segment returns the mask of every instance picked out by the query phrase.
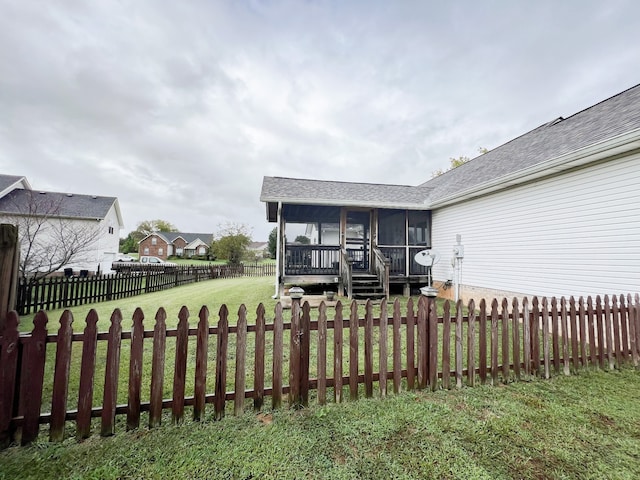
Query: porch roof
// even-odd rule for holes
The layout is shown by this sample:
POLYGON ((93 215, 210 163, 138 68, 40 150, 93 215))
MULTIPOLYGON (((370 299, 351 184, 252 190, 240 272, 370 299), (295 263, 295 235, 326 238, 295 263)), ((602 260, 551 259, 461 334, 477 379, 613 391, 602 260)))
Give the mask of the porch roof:
POLYGON ((300 179, 280 177, 264 177, 260 200, 267 203, 278 202, 298 204, 364 207, 420 209, 427 208, 427 201, 431 188, 401 185, 395 185, 300 179))

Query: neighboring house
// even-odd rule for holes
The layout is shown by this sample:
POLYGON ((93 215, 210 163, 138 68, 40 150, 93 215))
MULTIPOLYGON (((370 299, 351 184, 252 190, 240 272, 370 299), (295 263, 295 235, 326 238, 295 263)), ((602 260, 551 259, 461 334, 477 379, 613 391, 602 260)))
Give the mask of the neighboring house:
MULTIPOLYGON (((430 248, 438 251, 442 257, 432 270, 437 285, 458 283, 462 299, 499 296, 563 296, 637 292, 640 281, 640 84, 569 117, 555 119, 417 187, 264 177, 261 198, 267 205, 267 220, 279 223, 278 270, 279 283, 339 283, 351 248, 361 251, 358 267, 370 274, 377 254, 391 262, 391 284, 403 284, 406 291, 425 282, 413 259, 417 249, 430 248), (311 224, 315 242, 307 248, 284 243, 287 225, 294 223, 311 224), (457 235, 461 240, 463 257, 457 279, 452 267, 457 235)), ((452 289, 440 293, 451 294, 452 289)))
POLYGON ((263 258, 268 254, 267 250, 268 246, 268 242, 251 242, 247 248, 248 253, 251 254, 257 258, 263 258))
POLYGON ((57 260, 63 256, 66 248, 77 248, 80 252, 58 270, 69 267, 75 271, 86 270, 90 272, 108 271, 118 252, 120 229, 124 227, 117 198, 69 193, 34 191, 24 176, 0 175, 0 222, 13 224, 18 226, 23 258, 28 247, 46 257, 40 262, 38 270, 46 272, 47 262, 55 265, 57 260), (37 227, 38 231, 30 245, 24 238, 27 228, 33 232, 37 227), (86 242, 80 246, 77 241, 86 242))
POLYGON ((145 255, 156 256, 166 260, 169 256, 173 256, 189 258, 195 256, 203 256, 208 255, 211 244, 213 240, 213 234, 201 233, 167 232, 155 232, 148 235, 139 242, 139 255, 145 255))

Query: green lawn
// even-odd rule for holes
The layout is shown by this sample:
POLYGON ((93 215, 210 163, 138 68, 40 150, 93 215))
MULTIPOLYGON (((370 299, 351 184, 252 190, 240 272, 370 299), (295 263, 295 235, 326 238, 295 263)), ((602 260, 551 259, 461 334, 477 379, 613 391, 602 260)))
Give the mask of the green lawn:
POLYGON ((244 415, 213 422, 210 407, 205 422, 171 426, 167 420, 162 427, 152 430, 142 429, 105 438, 92 437, 81 444, 72 439, 58 445, 42 441, 25 448, 15 447, 0 453, 0 479, 80 478, 97 479, 142 478, 287 479, 474 478, 557 478, 632 479, 640 477, 640 374, 634 368, 614 372, 584 371, 581 375, 516 383, 500 387, 487 386, 448 391, 405 393, 397 396, 294 410, 285 409, 257 414, 247 410, 244 415))

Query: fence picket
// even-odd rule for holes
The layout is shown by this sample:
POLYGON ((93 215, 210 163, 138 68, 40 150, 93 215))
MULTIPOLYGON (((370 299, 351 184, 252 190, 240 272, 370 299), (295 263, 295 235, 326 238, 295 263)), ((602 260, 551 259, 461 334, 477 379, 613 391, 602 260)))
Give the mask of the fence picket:
POLYGON ((431 387, 431 391, 435 392, 438 387, 438 313, 436 310, 436 299, 431 297, 427 298, 427 303, 429 310, 429 324, 428 322, 429 334, 428 336, 429 340, 429 385, 431 387))
POLYGON ((479 374, 482 385, 486 384, 487 374, 487 318, 486 303, 485 299, 481 299, 480 305, 479 342, 479 374))
POLYGON ((571 358, 573 366, 574 371, 577 371, 579 367, 579 354, 578 350, 579 342, 578 324, 576 302, 574 296, 571 296, 569 300, 570 329, 571 345, 571 358))
POLYGON ((273 332, 273 346, 272 389, 272 409, 280 408, 282 402, 283 362, 283 310, 282 305, 280 302, 275 305, 275 314, 273 332))
POLYGON ((78 399, 76 438, 81 439, 87 438, 90 436, 94 381, 97 343, 97 327, 98 317, 95 309, 91 309, 86 319, 86 324, 83 335, 82 353, 79 390, 78 399))
POLYGON ((257 412, 262 408, 264 397, 265 369, 265 357, 266 353, 265 346, 265 334, 266 330, 265 319, 265 308, 261 302, 257 308, 256 315, 255 346, 254 367, 255 371, 254 376, 254 408, 257 412))
POLYGON ((638 344, 637 333, 638 335, 636 324, 636 311, 632 301, 632 297, 629 293, 627 297, 627 302, 629 325, 629 335, 630 347, 632 359, 634 366, 638 366, 639 361, 640 357, 638 350, 638 344))
POLYGON ((156 312, 153 340, 152 364, 151 375, 151 388, 149 418, 149 428, 153 428, 161 424, 165 359, 166 339, 166 312, 162 307, 156 312))
POLYGON ((593 306, 593 300, 591 296, 588 296, 587 299, 586 317, 587 317, 588 330, 589 340, 588 338, 589 353, 589 357, 587 365, 590 363, 593 367, 598 365, 597 358, 597 351, 596 334, 595 336, 596 328, 596 323, 595 312, 593 306))
MULTIPOLYGON (((202 306, 199 312, 199 320, 197 328, 196 351, 196 363, 194 393, 194 404, 193 417, 195 421, 200 421, 204 417, 206 401, 206 387, 207 373, 208 353, 209 321, 209 311, 206 306, 202 306)), ((259 347, 256 347, 256 355, 258 355, 257 351, 259 347)), ((258 320, 261 315, 258 314, 258 320)), ((256 324, 259 325, 259 319, 256 324)), ((263 306, 260 304, 259 309, 263 306)))
POLYGON ((401 389, 402 375, 402 363, 401 340, 401 312, 399 299, 396 298, 393 305, 393 317, 392 321, 393 341, 393 389, 395 394, 399 393, 401 389))
POLYGON ((583 367, 586 367, 588 363, 587 360, 588 355, 587 350, 588 333, 586 313, 585 303, 584 299, 581 295, 578 300, 579 306, 578 311, 579 321, 580 339, 581 363, 583 367))
POLYGON ((496 385, 498 381, 498 311, 498 303, 496 299, 493 299, 491 306, 491 365, 492 385, 496 385))
POLYGON ((334 367, 333 371, 334 383, 334 401, 338 403, 342 402, 343 390, 343 382, 342 378, 343 366, 343 323, 342 306, 341 302, 338 302, 339 306, 336 310, 336 313, 334 321, 334 367))
POLYGON ((121 312, 117 307, 111 315, 111 325, 108 332, 107 351, 107 356, 105 370, 105 376, 103 404, 101 418, 101 436, 109 436, 115 434, 115 419, 117 403, 117 395, 119 383, 120 351, 121 351, 122 321, 121 312))
POLYGON ((406 321, 406 331, 407 379, 407 386, 409 390, 413 390, 415 387, 415 377, 416 373, 415 360, 415 319, 413 301, 410 297, 407 302, 406 321))
MULTIPOLYGON (((358 355, 359 351, 359 332, 358 307, 356 302, 352 302, 350 308, 349 331, 349 349, 350 353, 349 362, 349 380, 350 400, 358 400, 359 368, 359 359, 358 355)), ((336 319, 339 312, 340 318, 342 318, 342 305, 339 301, 336 310, 336 319)))
POLYGON ((64 429, 66 417, 68 389, 70 370, 73 328, 72 330, 73 316, 69 310, 65 310, 61 316, 56 345, 56 352, 54 378, 51 408, 50 433, 50 442, 62 441, 64 436, 64 429))
POLYGON ((301 338, 300 349, 300 395, 301 403, 304 407, 308 406, 309 388, 310 362, 309 363, 310 355, 310 306, 308 302, 305 302, 303 306, 300 327, 301 338))
POLYGON ((521 380, 521 373, 520 366, 521 368, 520 352, 521 348, 520 341, 520 320, 518 299, 515 296, 512 301, 512 337, 513 359, 514 373, 517 380, 521 380))
POLYGON ((39 418, 41 410, 42 395, 46 354, 46 339, 47 333, 46 326, 48 319, 45 312, 41 311, 36 314, 33 322, 34 327, 30 336, 26 340, 24 345, 22 367, 20 375, 21 381, 20 395, 21 401, 21 409, 18 413, 24 417, 21 436, 21 445, 27 445, 37 438, 39 427, 39 418))
POLYGON ((530 318, 531 337, 532 374, 536 376, 540 374, 540 341, 539 337, 540 327, 540 310, 539 299, 535 295, 532 300, 531 319, 530 318))
POLYGON ((617 296, 612 294, 611 301, 612 305, 611 316, 611 320, 613 327, 613 340, 612 344, 614 348, 614 354, 615 362, 619 367, 622 362, 622 345, 621 338, 620 317, 620 313, 617 301, 617 296))
POLYGON ((172 422, 175 424, 182 424, 184 416, 184 400, 186 388, 186 376, 188 343, 188 334, 189 328, 188 319, 190 315, 188 308, 184 305, 180 310, 178 317, 177 333, 175 349, 175 356, 173 386, 172 407, 172 422))
POLYGON ((603 310, 601 301, 601 297, 598 295, 596 298, 596 315, 598 338, 598 357, 600 368, 604 370, 605 364, 605 347, 606 343, 605 324, 603 316, 603 310))
MULTIPOLYGON (((546 297, 543 297, 541 306, 542 316, 543 340, 544 378, 549 379, 551 367, 550 362, 550 324, 548 302, 546 297)), ((514 317, 516 314, 514 311, 514 317)))
POLYGON ((525 377, 528 378, 531 374, 531 349, 530 326, 530 316, 528 298, 524 296, 523 301, 522 311, 523 310, 522 316, 523 346, 523 353, 525 377))
POLYGON ((625 303, 625 297, 621 294, 619 297, 619 313, 620 317, 622 349, 621 351, 622 359, 626 363, 629 359, 630 354, 629 341, 628 313, 627 305, 625 303))
POLYGON ((365 363, 364 367, 365 371, 365 395, 368 399, 373 396, 373 323, 372 304, 370 300, 367 300, 365 307, 365 341, 364 339, 365 347, 365 363))
POLYGON ((382 299, 380 306, 379 340, 379 386, 381 398, 385 398, 387 394, 387 382, 388 366, 387 362, 388 358, 388 320, 387 303, 386 299, 382 299))
POLYGON ((236 328, 236 342, 235 365, 235 376, 234 389, 235 393, 234 404, 234 415, 239 415, 244 411, 245 389, 246 363, 247 324, 247 314, 245 305, 243 304, 239 307, 238 316, 238 320, 236 328))
POLYGON ((567 308, 567 303, 565 297, 561 297, 560 302, 560 314, 562 337, 562 349, 563 371, 565 375, 570 375, 570 362, 569 343, 571 340, 570 338, 568 313, 567 308))
POLYGON ((144 314, 142 309, 136 308, 133 315, 133 320, 130 351, 129 377, 128 394, 127 423, 127 430, 138 429, 140 422, 141 392, 143 357, 144 325, 143 326, 144 314))
POLYGON ((557 300, 554 296, 551 301, 551 310, 552 332, 552 341, 553 359, 554 369, 556 373, 560 373, 560 338, 559 334, 560 322, 559 312, 557 302, 557 300))
POLYGON ((324 301, 322 301, 318 309, 318 327, 317 364, 317 373, 318 383, 317 388, 318 402, 321 406, 326 404, 327 377, 326 375, 327 365, 327 328, 326 305, 324 301))
POLYGON ((219 312, 218 332, 216 356, 216 372, 214 400, 215 420, 221 420, 224 416, 225 411, 226 389, 227 363, 228 333, 229 333, 228 316, 228 310, 226 305, 221 305, 219 312))
POLYGON ((476 322, 475 301, 471 299, 468 305, 468 324, 467 347, 467 367, 468 365, 467 379, 468 385, 472 387, 475 386, 475 372, 476 366, 475 362, 476 348, 475 349, 476 341, 475 326, 476 322))
POLYGON ((443 311, 443 332, 442 365, 442 375, 443 389, 447 390, 450 388, 451 366, 450 360, 451 356, 450 354, 451 350, 451 320, 450 303, 448 300, 444 302, 443 311))
POLYGON ((502 339, 502 374, 504 383, 508 383, 510 375, 510 357, 509 346, 510 342, 509 329, 509 321, 508 300, 503 297, 502 306, 502 333, 501 331, 502 339))
POLYGON ((609 296, 605 295, 603 300, 604 306, 604 321, 605 319, 604 325, 607 350, 607 356, 610 370, 613 370, 615 365, 614 354, 614 348, 615 342, 613 330, 613 320, 611 314, 611 306, 609 296))
POLYGON ((426 386, 428 377, 428 364, 427 349, 428 345, 427 330, 427 320, 428 310, 426 304, 426 297, 422 296, 421 297, 418 303, 417 328, 417 338, 418 350, 417 354, 418 366, 418 388, 423 390, 426 386))
MULTIPOLYGON (((462 347, 462 338, 463 333, 462 329, 463 309, 462 301, 460 298, 456 304, 456 320, 455 343, 455 369, 456 387, 461 389, 462 385, 463 356, 462 347)), ((435 379, 437 379, 437 366, 436 357, 431 356, 430 363, 431 371, 436 373, 431 375, 433 381, 432 386, 432 390, 435 390, 435 379)), ((434 322, 435 314, 430 314, 430 325, 434 324, 437 328, 437 317, 434 322)), ((435 301, 433 301, 431 305, 432 312, 435 309, 435 301)), ((437 330, 435 330, 435 335, 437 338, 437 330)), ((434 332, 432 331, 430 335, 434 332)))

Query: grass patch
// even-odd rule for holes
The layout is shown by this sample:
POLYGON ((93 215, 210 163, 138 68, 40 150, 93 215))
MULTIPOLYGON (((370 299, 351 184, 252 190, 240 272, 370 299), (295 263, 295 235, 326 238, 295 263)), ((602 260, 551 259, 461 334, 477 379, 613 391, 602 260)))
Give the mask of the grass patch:
POLYGON ((103 439, 95 436, 78 445, 73 439, 57 445, 42 441, 26 448, 12 448, 0 454, 0 479, 27 478, 274 478, 376 479, 381 478, 639 478, 640 471, 640 405, 636 400, 640 395, 640 377, 636 369, 627 368, 615 372, 585 371, 579 375, 511 384, 505 387, 479 387, 448 391, 406 393, 386 398, 317 406, 297 411, 285 409, 258 415, 248 411, 241 417, 228 417, 220 422, 207 421, 122 433, 103 439))

